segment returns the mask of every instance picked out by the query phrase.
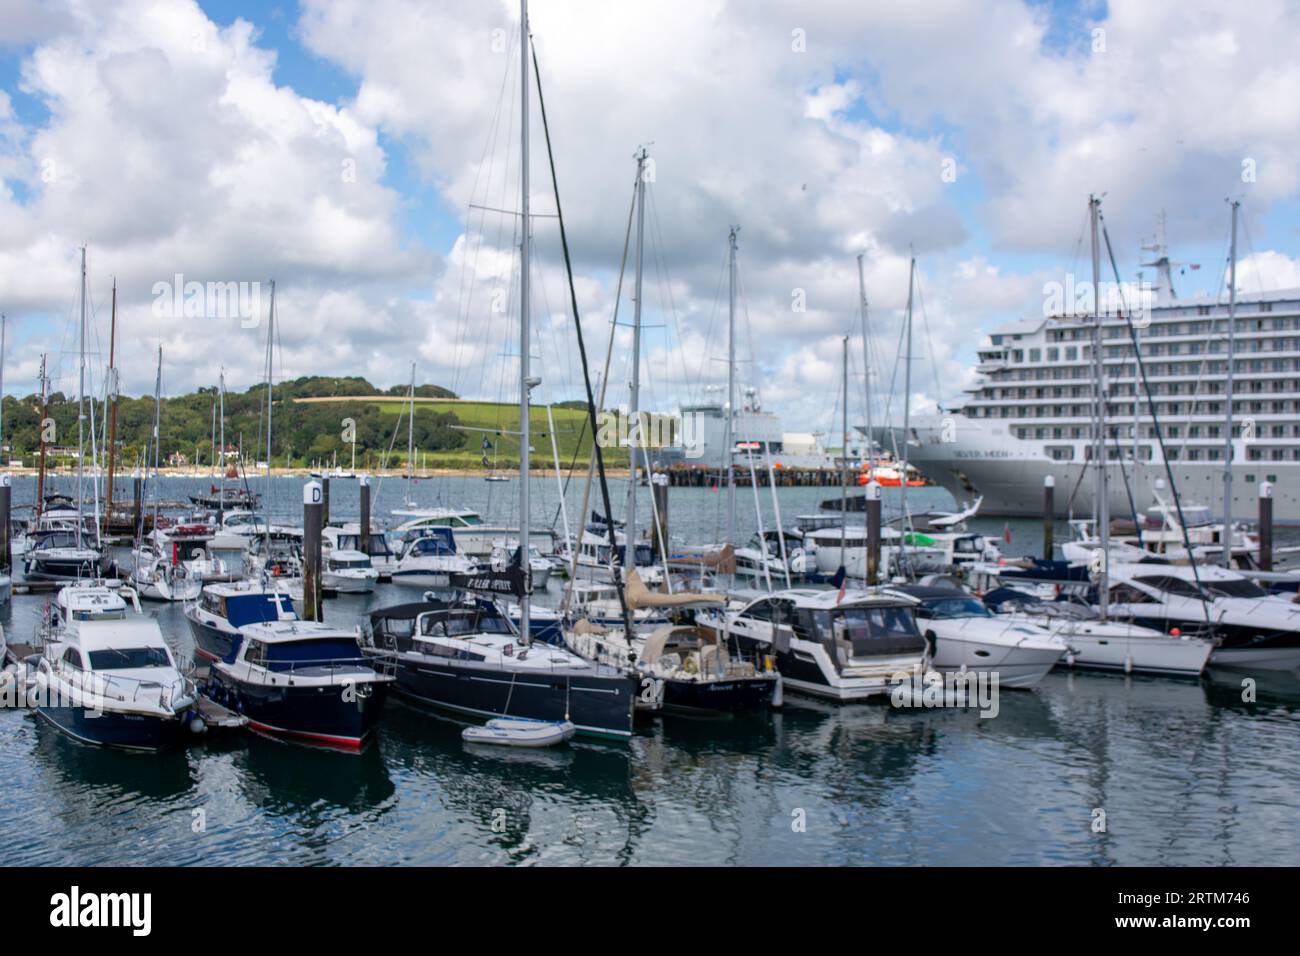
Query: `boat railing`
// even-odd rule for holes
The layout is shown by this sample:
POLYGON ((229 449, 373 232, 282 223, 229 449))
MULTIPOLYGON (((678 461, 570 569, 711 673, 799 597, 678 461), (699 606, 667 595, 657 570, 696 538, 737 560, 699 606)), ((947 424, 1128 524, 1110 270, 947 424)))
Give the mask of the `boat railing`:
POLYGON ((153 704, 165 709, 174 710, 177 701, 186 698, 193 700, 197 694, 194 682, 188 677, 178 672, 177 676, 168 681, 128 677, 105 672, 89 671, 63 660, 52 662, 58 676, 81 693, 129 704, 153 704))
POLYGON ((340 675, 350 675, 356 677, 365 677, 364 671, 370 671, 382 677, 395 677, 397 662, 367 656, 359 651, 355 656, 287 661, 266 661, 260 660, 246 661, 250 666, 250 673, 259 669, 271 684, 278 683, 282 677, 289 684, 296 678, 309 677, 315 678, 326 677, 333 678, 340 675))

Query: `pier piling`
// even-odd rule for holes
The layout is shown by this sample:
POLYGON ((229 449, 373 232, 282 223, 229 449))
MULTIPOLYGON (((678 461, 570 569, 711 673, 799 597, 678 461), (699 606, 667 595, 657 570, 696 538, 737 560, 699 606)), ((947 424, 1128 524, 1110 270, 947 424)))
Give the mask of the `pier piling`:
POLYGON ((652 522, 652 538, 655 557, 669 551, 668 540, 668 521, 669 481, 667 475, 661 472, 652 475, 650 481, 654 511, 652 522))
POLYGON ((139 532, 142 527, 141 523, 142 519, 142 492, 143 478, 138 475, 133 478, 133 508, 132 512, 133 520, 133 532, 139 532))
POLYGON ((11 486, 12 480, 9 474, 0 475, 0 572, 11 573, 11 561, 11 486))
MULTIPOLYGON (((865 500, 867 519, 867 545, 866 582, 870 587, 879 583, 879 571, 880 567, 882 502, 881 486, 874 480, 870 480, 865 487, 865 500)), ((847 522, 847 514, 843 518, 847 522)))
POLYGON ((1055 479, 1051 474, 1044 476, 1043 544, 1043 560, 1048 561, 1053 560, 1054 546, 1054 491, 1055 479))
POLYGON ((330 481, 328 477, 323 477, 320 482, 322 493, 321 527, 327 526, 329 522, 330 490, 330 481))
MULTIPOLYGON (((1272 571, 1273 529, 1273 484, 1268 481, 1261 481, 1258 488, 1259 510, 1258 518, 1259 528, 1259 565, 1262 571, 1272 571)), ((1231 529, 1224 529, 1227 540, 1227 547, 1231 547, 1231 529)))
POLYGON ((322 621, 320 579, 321 557, 321 530, 323 526, 323 493, 321 481, 310 481, 305 484, 303 494, 304 516, 304 619, 310 621, 322 621))

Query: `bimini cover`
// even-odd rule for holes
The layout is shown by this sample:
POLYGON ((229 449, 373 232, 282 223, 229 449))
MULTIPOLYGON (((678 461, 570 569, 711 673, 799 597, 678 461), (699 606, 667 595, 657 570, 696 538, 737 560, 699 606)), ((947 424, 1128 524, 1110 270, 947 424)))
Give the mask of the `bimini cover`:
POLYGON ((708 650, 716 647, 715 653, 720 653, 721 658, 725 663, 728 656, 715 635, 709 631, 688 625, 664 625, 655 630, 646 640, 639 655, 641 663, 646 666, 652 666, 661 658, 668 642, 676 635, 678 640, 684 637, 691 637, 699 641, 701 658, 705 657, 708 650))
POLYGON ((714 569, 717 573, 730 574, 735 573, 736 569, 735 551, 733 546, 729 543, 719 550, 705 553, 701 555, 674 555, 671 560, 673 564, 687 565, 691 564, 714 569))
POLYGON ((684 606, 695 606, 709 604, 725 606, 726 596, 719 594, 708 594, 697 592, 682 592, 675 594, 665 594, 649 591, 641 580, 636 570, 632 570, 628 572, 625 584, 625 600, 630 610, 639 610, 645 608, 660 608, 684 606))
POLYGON ((277 602, 285 618, 293 618, 295 614, 290 596, 284 592, 264 592, 229 596, 225 600, 227 618, 231 625, 236 628, 255 623, 262 623, 279 620, 281 615, 277 613, 277 602))

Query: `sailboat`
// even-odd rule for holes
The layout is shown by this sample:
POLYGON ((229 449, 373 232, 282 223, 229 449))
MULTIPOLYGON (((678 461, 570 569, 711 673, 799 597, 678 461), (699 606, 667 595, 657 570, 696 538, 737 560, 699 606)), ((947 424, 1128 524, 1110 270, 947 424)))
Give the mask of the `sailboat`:
MULTIPOLYGON (((82 510, 84 479, 84 424, 86 351, 85 346, 87 317, 86 302, 86 248, 81 248, 79 345, 80 357, 79 374, 78 457, 77 490, 74 514, 72 505, 66 508, 71 525, 34 533, 31 546, 25 555, 24 572, 26 578, 35 580, 72 581, 100 576, 104 569, 105 558, 100 546, 98 521, 88 525, 82 510)), ((44 444, 42 440, 42 466, 44 461, 44 444)))
MULTIPOLYGON (((412 701, 469 716, 490 718, 489 728, 501 734, 480 734, 474 739, 481 743, 510 743, 515 737, 532 737, 533 722, 548 722, 561 732, 553 736, 559 742, 570 730, 591 735, 626 737, 631 735, 637 681, 626 670, 588 661, 566 649, 532 641, 528 548, 520 548, 521 563, 502 572, 484 572, 465 580, 466 590, 443 601, 427 594, 424 601, 387 608, 372 613, 364 650, 396 673, 395 691, 412 701), (512 594, 520 604, 520 622, 517 630, 502 609, 487 595, 512 594), (503 725, 500 718, 516 718, 503 725)), ((530 513, 529 452, 529 412, 531 392, 541 381, 530 374, 530 321, 528 293, 530 230, 524 227, 520 247, 520 367, 519 371, 520 449, 519 513, 521 526, 527 529, 530 513)), ((529 41, 527 0, 521 0, 521 218, 529 223, 529 41)))

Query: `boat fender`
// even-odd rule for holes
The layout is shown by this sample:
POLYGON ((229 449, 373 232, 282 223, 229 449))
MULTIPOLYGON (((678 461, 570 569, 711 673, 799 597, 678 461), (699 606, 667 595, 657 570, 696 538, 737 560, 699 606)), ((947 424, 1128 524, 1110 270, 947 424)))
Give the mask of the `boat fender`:
POLYGON ((203 735, 207 730, 207 725, 205 720, 196 713, 191 718, 189 724, 189 728, 191 732, 197 735, 203 735))

